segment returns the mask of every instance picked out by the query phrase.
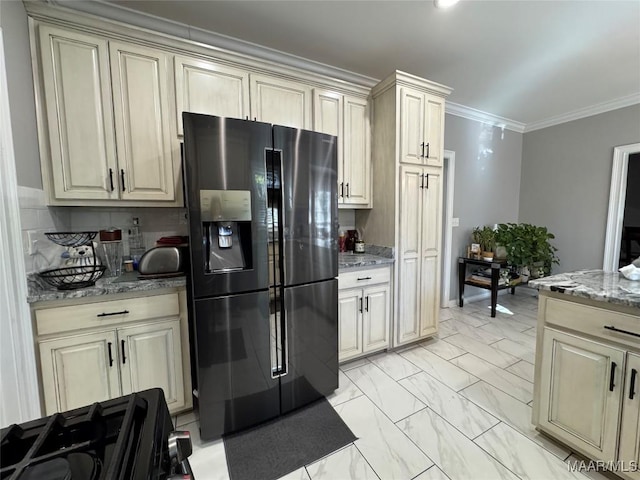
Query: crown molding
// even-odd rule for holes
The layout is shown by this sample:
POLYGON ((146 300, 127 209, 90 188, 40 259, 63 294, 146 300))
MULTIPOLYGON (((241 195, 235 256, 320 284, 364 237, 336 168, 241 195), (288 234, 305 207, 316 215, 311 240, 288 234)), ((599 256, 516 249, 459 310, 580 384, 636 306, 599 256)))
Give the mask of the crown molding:
POLYGON ((605 102, 579 109, 543 120, 527 124, 524 131, 526 133, 556 125, 599 114, 637 104, 640 104, 640 92, 610 101, 605 102))
POLYGON ((204 44, 225 50, 326 76, 336 80, 351 83, 369 88, 378 83, 377 79, 336 67, 235 38, 141 12, 100 0, 79 1, 69 0, 28 0, 25 4, 29 10, 28 4, 33 4, 32 9, 36 10, 38 4, 60 7, 141 28, 146 29, 190 41, 204 44))
POLYGON ((525 124, 505 117, 503 117, 479 110, 452 102, 446 101, 445 112, 449 114, 499 127, 519 133, 524 133, 525 129, 525 124))

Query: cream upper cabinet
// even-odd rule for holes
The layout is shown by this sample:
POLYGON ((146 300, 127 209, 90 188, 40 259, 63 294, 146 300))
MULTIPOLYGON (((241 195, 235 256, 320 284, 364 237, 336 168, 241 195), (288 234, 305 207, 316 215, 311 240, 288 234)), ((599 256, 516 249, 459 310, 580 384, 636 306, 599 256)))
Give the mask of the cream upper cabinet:
POLYGON ((612 461, 616 459, 616 443, 623 385, 623 377, 625 352, 621 349, 545 327, 542 353, 539 416, 540 426, 561 439, 577 445, 594 459, 612 461))
POLYGON ((50 164, 44 175, 50 178, 55 197, 59 199, 96 199, 105 200, 116 198, 118 194, 112 182, 117 172, 117 166, 110 84, 108 43, 105 39, 48 26, 41 26, 39 30, 39 43, 42 75, 43 105, 46 111, 46 129, 49 146, 50 164))
POLYGON ((258 121, 302 129, 311 129, 311 103, 312 91, 311 87, 301 83, 283 79, 254 74, 250 74, 251 117, 258 121))
POLYGON ((117 355, 117 344, 115 331, 103 331, 94 333, 60 338, 39 342, 43 388, 47 415, 80 407, 96 402, 115 398, 121 395, 117 355))
POLYGON ((444 101, 441 97, 428 94, 420 90, 405 86, 401 88, 400 94, 401 134, 401 162, 433 166, 442 166, 444 121, 444 101))
POLYGON ((119 164, 119 187, 121 191, 121 198, 125 200, 162 200, 171 201, 176 198, 176 177, 174 173, 172 121, 169 98, 169 55, 150 48, 110 41, 110 48, 114 111, 119 164))
POLYGON ((182 112, 190 112, 225 117, 245 119, 250 115, 249 106, 249 75, 247 71, 194 57, 174 56, 174 64, 176 99, 176 122, 179 135, 183 135, 182 112))
POLYGON ((176 133, 173 99, 173 73, 170 69, 171 56, 160 50, 39 23, 37 30, 39 63, 34 64, 35 84, 42 92, 42 98, 37 98, 43 181, 51 205, 87 206, 183 206, 180 155, 180 146, 176 133))
POLYGON ((336 92, 318 89, 314 89, 314 130, 323 133, 338 136, 338 150, 337 154, 339 207, 350 208, 371 208, 371 173, 369 109, 366 99, 352 96, 343 95, 336 92))
MULTIPOLYGON (((618 460, 622 461, 628 467, 633 463, 640 466, 640 355, 631 353, 627 353, 626 372, 624 387, 622 413, 620 439, 620 447, 618 460)), ((640 471, 629 472, 629 476, 634 479, 640 479, 640 471)))
POLYGON ((144 325, 139 325, 118 329, 118 338, 120 343, 122 382, 122 392, 126 394, 151 388, 159 387, 163 389, 166 401, 170 409, 177 405, 184 406, 184 391, 182 371, 182 356, 180 340, 180 320, 176 319, 144 325))

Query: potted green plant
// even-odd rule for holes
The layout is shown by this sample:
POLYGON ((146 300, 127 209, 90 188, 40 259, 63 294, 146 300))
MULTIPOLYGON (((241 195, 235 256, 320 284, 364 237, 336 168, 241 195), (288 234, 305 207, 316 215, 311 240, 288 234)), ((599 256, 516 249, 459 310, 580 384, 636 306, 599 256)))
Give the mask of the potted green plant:
MULTIPOLYGON (((522 223, 499 224, 496 234, 496 241, 505 246, 507 251, 507 262, 520 272, 523 277, 528 277, 531 272, 536 276, 545 276, 551 272, 552 265, 560 263, 556 255, 557 248, 549 242, 556 237, 546 229, 548 228, 522 223)), ((524 282, 529 278, 523 278, 524 282)))
POLYGON ((473 238, 475 243, 479 243, 481 247, 483 260, 492 261, 494 257, 495 243, 495 233, 491 227, 485 226, 483 228, 475 227, 473 231, 473 238))

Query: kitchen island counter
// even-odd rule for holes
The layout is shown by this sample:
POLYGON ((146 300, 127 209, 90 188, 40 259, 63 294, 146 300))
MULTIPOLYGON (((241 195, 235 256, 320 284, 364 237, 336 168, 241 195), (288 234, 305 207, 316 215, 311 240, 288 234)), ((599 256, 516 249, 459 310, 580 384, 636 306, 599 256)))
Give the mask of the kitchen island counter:
POLYGON ((28 293, 27 301, 31 304, 39 302, 70 299, 74 299, 123 293, 142 292, 162 289, 186 287, 186 276, 182 276, 167 278, 137 280, 137 272, 124 274, 122 277, 115 278, 109 277, 104 277, 98 280, 94 286, 72 290, 59 290, 47 284, 34 274, 27 275, 28 293))
POLYGON ((529 285, 542 291, 549 291, 592 300, 640 308, 640 282, 628 280, 621 274, 617 272, 605 272, 601 270, 585 270, 573 272, 558 274, 529 281, 529 285))

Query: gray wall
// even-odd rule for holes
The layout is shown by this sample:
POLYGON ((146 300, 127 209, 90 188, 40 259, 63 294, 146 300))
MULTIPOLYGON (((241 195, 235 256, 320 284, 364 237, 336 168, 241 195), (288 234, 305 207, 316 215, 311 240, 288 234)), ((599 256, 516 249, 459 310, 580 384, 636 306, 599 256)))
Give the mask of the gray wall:
POLYGON ((14 0, 0 0, 0 23, 3 33, 7 79, 14 149, 15 154, 18 185, 40 189, 42 188, 35 109, 35 105, 28 30, 27 15, 22 1, 14 0))
POLYGON ((559 250, 560 265, 554 268, 555 273, 581 269, 602 268, 612 164, 613 147, 640 142, 640 104, 624 108, 524 134, 523 145, 519 221, 546 226, 556 236, 555 243, 559 250))
MULTIPOLYGON (((455 151, 455 171, 453 216, 460 218, 460 227, 453 227, 451 274, 450 300, 457 298, 457 257, 466 253, 466 247, 471 241, 470 237, 473 227, 498 223, 518 221, 521 170, 522 134, 494 127, 475 121, 448 114, 445 117, 445 149, 455 151)), ((480 292, 472 287, 465 287, 465 295, 472 295, 480 292)))

